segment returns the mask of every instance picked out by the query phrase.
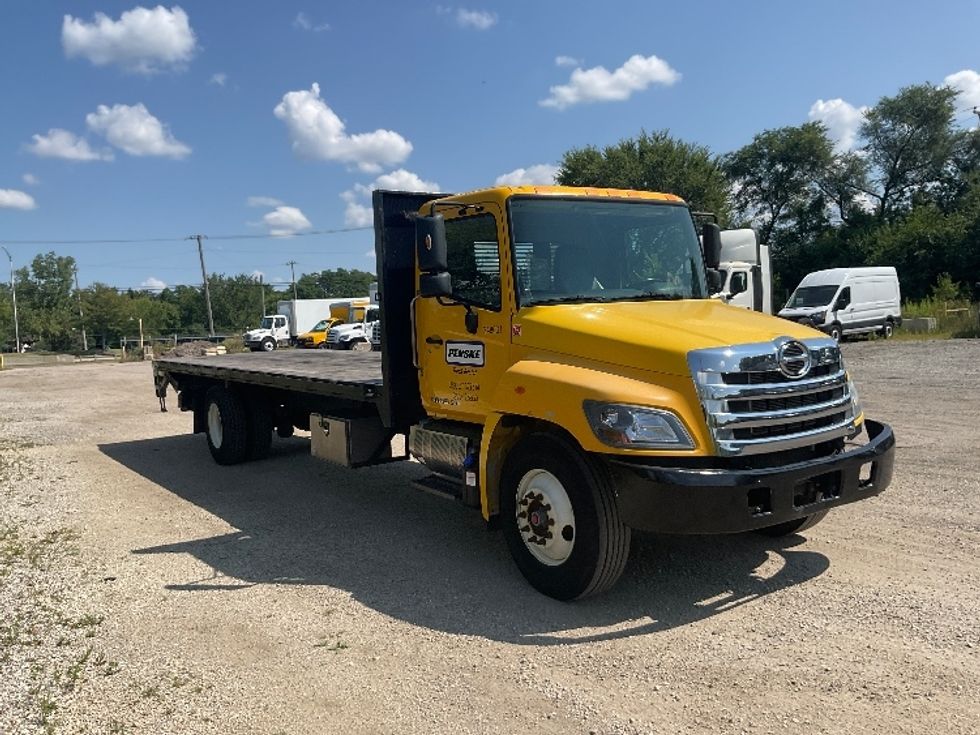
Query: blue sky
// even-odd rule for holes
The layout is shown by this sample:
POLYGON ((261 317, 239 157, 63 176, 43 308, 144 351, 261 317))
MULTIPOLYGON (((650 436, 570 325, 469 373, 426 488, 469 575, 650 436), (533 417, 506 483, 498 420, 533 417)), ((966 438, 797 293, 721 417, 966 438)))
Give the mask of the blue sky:
MULTIPOLYGON (((457 192, 503 181, 545 183, 563 153, 574 146, 603 145, 659 128, 722 153, 738 148, 764 129, 824 119, 842 149, 851 144, 864 107, 910 83, 946 81, 961 90, 960 108, 980 105, 980 2, 847 2, 793 3, 516 2, 438 3, 187 2, 162 6, 117 2, 6 0, 0 10, 0 240, 20 267, 48 249, 76 257, 82 286, 98 281, 122 287, 200 282, 196 245, 179 238, 199 232, 213 236, 205 244, 208 271, 228 274, 262 272, 268 281, 286 281, 291 259, 300 273, 339 267, 373 269, 371 231, 316 234, 364 225, 371 187, 430 187, 457 192), (160 240, 125 244, 49 244, 21 242, 97 239, 160 240)), ((976 124, 967 111, 961 124, 976 124)))

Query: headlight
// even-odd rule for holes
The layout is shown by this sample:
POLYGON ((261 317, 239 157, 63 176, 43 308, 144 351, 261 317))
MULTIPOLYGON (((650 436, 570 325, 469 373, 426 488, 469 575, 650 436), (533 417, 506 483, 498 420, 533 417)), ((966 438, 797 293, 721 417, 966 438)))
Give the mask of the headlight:
POLYGON ((826 317, 826 311, 822 311, 820 312, 816 312, 811 314, 810 318, 814 324, 823 324, 826 317))
POLYGON ((592 401, 585 401, 584 406, 585 412, 592 429, 598 439, 609 446, 641 449, 654 448, 685 449, 695 447, 692 439, 677 416, 668 411, 644 407, 592 401))

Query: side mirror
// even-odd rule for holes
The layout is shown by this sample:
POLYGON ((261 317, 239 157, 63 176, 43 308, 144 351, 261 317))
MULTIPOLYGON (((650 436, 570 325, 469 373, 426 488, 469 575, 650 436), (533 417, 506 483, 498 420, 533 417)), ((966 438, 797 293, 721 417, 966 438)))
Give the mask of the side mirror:
POLYGON ((444 217, 440 214, 429 216, 420 216, 415 219, 416 237, 416 249, 419 268, 422 273, 434 273, 448 271, 448 262, 446 236, 444 217))
POLYGON ((707 281, 709 292, 715 294, 719 292, 723 285, 723 277, 720 271, 713 269, 709 269, 707 272, 707 281))
POLYGON ((450 297, 452 294, 452 284, 451 277, 448 271, 444 270, 442 272, 436 273, 423 273, 420 277, 419 295, 424 298, 439 297, 450 297))
POLYGON ((708 269, 717 269, 720 263, 721 255, 721 240, 720 235, 721 231, 719 225, 712 223, 705 223, 702 228, 702 233, 703 251, 705 264, 708 269))

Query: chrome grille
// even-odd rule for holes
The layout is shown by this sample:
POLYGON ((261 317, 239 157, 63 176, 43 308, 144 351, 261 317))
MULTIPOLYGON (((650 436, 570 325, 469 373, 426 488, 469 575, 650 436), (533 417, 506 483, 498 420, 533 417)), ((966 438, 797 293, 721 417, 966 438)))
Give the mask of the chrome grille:
POLYGON ((702 403, 707 423, 719 453, 724 456, 765 453, 807 446, 853 434, 856 430, 854 421, 859 412, 853 398, 838 346, 833 340, 822 338, 798 342, 782 337, 767 343, 695 351, 688 354, 688 360, 702 403))
POLYGON ((376 344, 380 344, 381 340, 381 325, 380 321, 376 321, 372 328, 371 342, 376 344))
POLYGON ((340 341, 340 335, 339 331, 333 329, 329 329, 326 340, 327 344, 338 344, 340 341))

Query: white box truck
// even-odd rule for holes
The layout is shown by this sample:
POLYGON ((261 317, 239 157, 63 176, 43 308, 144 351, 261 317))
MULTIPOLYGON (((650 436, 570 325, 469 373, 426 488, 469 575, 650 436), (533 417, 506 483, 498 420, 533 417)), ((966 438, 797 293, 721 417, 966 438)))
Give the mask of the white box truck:
POLYGON ((721 289, 717 296, 728 304, 772 315, 772 296, 770 258, 769 247, 759 242, 756 233, 752 228, 733 230, 722 230, 721 235, 721 261, 718 269, 723 279, 721 289))
POLYGON ((818 328, 837 340, 847 335, 877 333, 887 338, 892 336, 895 327, 901 324, 900 287, 895 267, 855 267, 823 270, 811 273, 805 276, 778 315, 787 319, 818 328))

